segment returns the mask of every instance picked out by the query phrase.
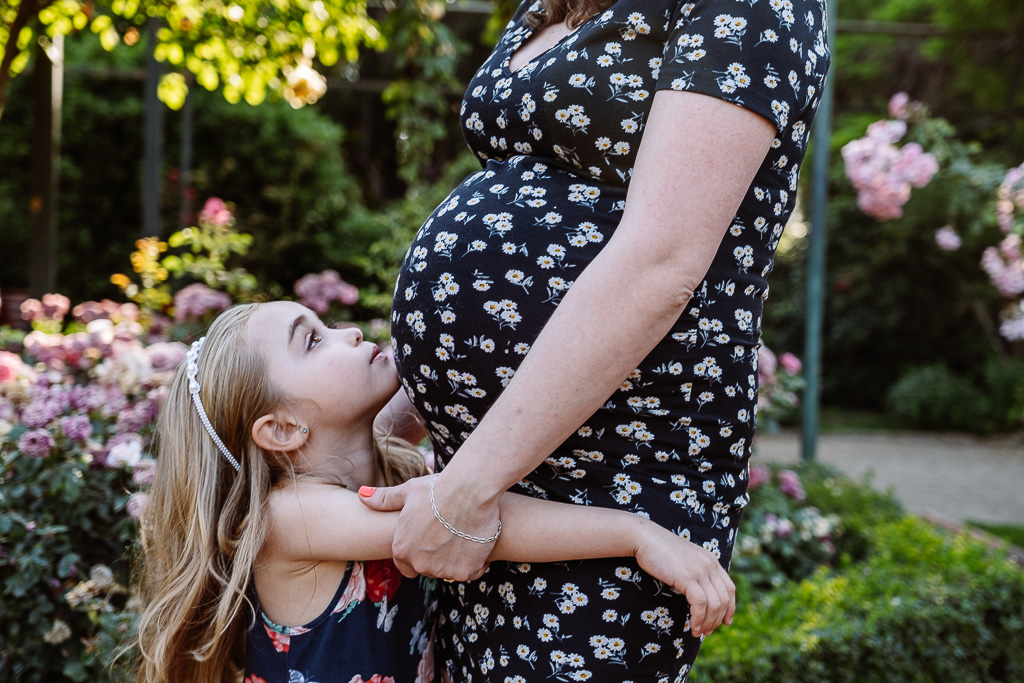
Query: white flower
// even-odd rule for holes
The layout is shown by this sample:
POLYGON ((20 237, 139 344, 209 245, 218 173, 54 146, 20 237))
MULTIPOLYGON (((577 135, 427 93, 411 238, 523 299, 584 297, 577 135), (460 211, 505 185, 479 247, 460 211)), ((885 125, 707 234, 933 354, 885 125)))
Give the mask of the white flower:
POLYGON ((142 442, 140 437, 134 435, 112 447, 107 457, 107 466, 111 468, 115 468, 123 466, 133 467, 138 463, 142 456, 142 442))

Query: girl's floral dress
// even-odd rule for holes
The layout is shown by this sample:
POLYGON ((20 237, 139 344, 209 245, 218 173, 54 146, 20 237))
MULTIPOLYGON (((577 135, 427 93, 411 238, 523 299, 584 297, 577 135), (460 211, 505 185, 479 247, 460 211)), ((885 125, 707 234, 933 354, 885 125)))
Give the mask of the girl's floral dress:
POLYGON ((331 604, 323 614, 301 628, 277 625, 261 612, 248 634, 244 683, 430 683, 434 682, 433 626, 436 598, 433 590, 437 580, 427 578, 409 579, 403 578, 391 559, 365 562, 350 562, 331 604))
MULTIPOLYGON (((462 132, 483 168, 465 179, 423 224, 406 257, 395 291, 392 325, 397 364, 406 390, 427 422, 440 467, 455 452, 509 381, 565 292, 613 234, 622 214, 635 157, 656 91, 688 91, 726 100, 765 117, 778 133, 726 234, 710 269, 674 327, 601 408, 515 489, 541 498, 628 510, 648 517, 714 553, 727 567, 747 492, 748 465, 757 397, 757 352, 766 281, 783 228, 796 205, 797 178, 829 61, 824 0, 619 0, 513 73, 509 57, 532 36, 522 19, 534 0, 525 1, 468 87, 461 109, 462 132)), ((632 560, 614 559, 561 564, 494 564, 480 581, 442 586, 439 610, 439 660, 457 682, 596 681, 602 683, 679 681, 685 679, 701 642, 690 635, 686 600, 642 572, 632 560)), ((563 349, 567 357, 590 342, 583 336, 563 349)))

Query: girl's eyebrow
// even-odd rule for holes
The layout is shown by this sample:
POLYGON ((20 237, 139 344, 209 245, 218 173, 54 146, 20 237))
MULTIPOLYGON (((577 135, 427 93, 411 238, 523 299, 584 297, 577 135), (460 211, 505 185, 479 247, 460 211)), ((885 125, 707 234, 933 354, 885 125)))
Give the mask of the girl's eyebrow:
POLYGON ((303 313, 295 319, 291 324, 289 329, 288 340, 288 347, 292 344, 293 337, 295 332, 298 327, 306 321, 306 317, 303 313))

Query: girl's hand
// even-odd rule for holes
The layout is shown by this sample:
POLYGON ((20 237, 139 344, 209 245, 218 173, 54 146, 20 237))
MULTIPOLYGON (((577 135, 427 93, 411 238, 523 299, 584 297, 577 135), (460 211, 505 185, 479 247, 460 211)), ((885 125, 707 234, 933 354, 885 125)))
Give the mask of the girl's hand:
POLYGON ((723 623, 731 625, 735 610, 735 587, 728 574, 710 552, 692 542, 687 541, 660 526, 644 520, 635 550, 635 557, 642 568, 656 578, 671 585, 684 594, 690 605, 690 626, 693 637, 706 636, 723 623))
POLYGON ((485 571, 488 558, 495 545, 465 540, 449 532, 436 518, 430 502, 430 481, 437 477, 434 500, 440 514, 456 528, 469 534, 484 538, 491 536, 498 527, 499 511, 497 503, 492 506, 476 504, 454 489, 450 490, 442 475, 429 475, 408 481, 398 486, 373 489, 365 488, 360 490, 360 498, 364 504, 378 511, 401 511, 393 543, 393 559, 404 576, 411 577, 421 574, 451 580, 465 581, 479 578, 485 571))

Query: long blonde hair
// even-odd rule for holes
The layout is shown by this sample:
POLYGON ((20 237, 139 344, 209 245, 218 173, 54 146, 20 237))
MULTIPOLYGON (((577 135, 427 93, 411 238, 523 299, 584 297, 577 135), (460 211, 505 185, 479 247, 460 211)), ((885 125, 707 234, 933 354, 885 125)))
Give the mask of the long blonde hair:
POLYGON ((615 0, 541 0, 541 11, 526 13, 525 22, 533 30, 565 21, 570 29, 577 27, 596 13, 604 10, 614 4, 615 0))
MULTIPOLYGON (((141 530, 143 558, 140 588, 144 605, 137 637, 140 659, 138 680, 146 683, 209 682, 237 679, 244 661, 245 634, 256 615, 248 599, 253 565, 264 543, 268 524, 268 500, 271 490, 296 479, 289 457, 261 449, 252 439, 251 425, 287 400, 268 380, 265 359, 248 343, 245 328, 259 303, 228 308, 211 325, 198 362, 202 401, 214 429, 242 467, 238 473, 220 453, 201 422, 189 394, 184 362, 174 375, 158 419, 158 464, 141 530)), ((422 458, 413 446, 390 438, 374 447, 389 486, 426 472, 422 458)))

